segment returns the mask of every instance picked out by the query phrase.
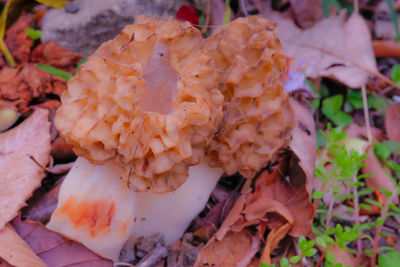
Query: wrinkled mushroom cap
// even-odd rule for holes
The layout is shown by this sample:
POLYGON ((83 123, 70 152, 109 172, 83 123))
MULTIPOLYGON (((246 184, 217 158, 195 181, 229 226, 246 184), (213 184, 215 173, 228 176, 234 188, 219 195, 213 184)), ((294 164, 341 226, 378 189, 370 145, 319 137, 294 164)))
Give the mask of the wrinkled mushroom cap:
POLYGON ((201 49, 203 44, 201 33, 188 23, 180 23, 172 19, 159 21, 142 15, 131 25, 125 27, 115 39, 105 43, 80 67, 79 73, 68 82, 68 89, 62 96, 62 105, 56 113, 55 122, 56 126, 64 138, 72 144, 77 155, 85 157, 93 163, 98 164, 113 161, 122 167, 121 177, 137 190, 161 193, 174 190, 186 181, 188 174, 188 167, 197 164, 201 159, 222 116, 221 108, 223 96, 216 87, 217 74, 213 66, 213 61, 208 52, 201 49))
POLYGON ((220 76, 220 83, 219 87, 224 97, 223 109, 224 115, 222 123, 207 153, 209 164, 213 166, 222 166, 227 174, 231 175, 238 171, 247 178, 251 178, 267 164, 273 154, 288 142, 290 137, 289 131, 293 122, 293 112, 290 106, 289 98, 284 89, 282 75, 286 72, 287 61, 277 36, 275 25, 259 16, 252 16, 244 18, 240 18, 219 29, 206 40, 205 49, 211 53, 220 76))

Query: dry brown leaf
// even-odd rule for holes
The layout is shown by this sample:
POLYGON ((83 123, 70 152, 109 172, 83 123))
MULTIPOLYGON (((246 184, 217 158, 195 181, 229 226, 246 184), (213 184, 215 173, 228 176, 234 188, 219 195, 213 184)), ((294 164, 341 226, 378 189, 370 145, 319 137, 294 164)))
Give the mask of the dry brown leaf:
POLYGON ((321 19, 322 19, 322 11, 321 4, 320 0, 290 0, 291 8, 291 10, 298 25, 303 28, 307 28, 312 26, 317 21, 321 19))
POLYGON ((389 105, 387 109, 385 120, 385 126, 387 134, 389 138, 390 139, 399 143, 400 143, 400 103, 394 103, 390 105, 389 105))
POLYGON ((10 264, 17 267, 45 267, 47 266, 32 250, 29 246, 15 231, 12 226, 8 224, 0 231, 0 248, 0 257, 7 261, 10 264))
POLYGON ((285 224, 281 225, 274 228, 271 231, 268 235, 265 247, 264 248, 262 255, 260 259, 260 262, 265 262, 269 264, 272 264, 270 255, 272 252, 277 246, 280 241, 285 237, 289 230, 290 230, 291 226, 288 222, 285 224))
POLYGON ((335 257, 336 261, 336 263, 342 263, 344 267, 345 266, 351 266, 349 267, 359 266, 357 263, 356 259, 349 251, 341 249, 339 246, 333 246, 335 247, 330 247, 329 250, 335 257))
POLYGON ((205 247, 201 249, 198 255, 194 266, 217 266, 222 267, 241 266, 246 267, 250 262, 259 249, 259 245, 260 239, 252 235, 248 230, 244 229, 243 231, 235 233, 236 232, 229 232, 221 242, 213 238, 205 247))
MULTIPOLYGON (((367 186, 372 188, 376 190, 381 189, 385 189, 390 191, 394 194, 396 194, 396 189, 393 183, 389 177, 385 174, 384 168, 375 155, 372 146, 367 148, 366 153, 368 153, 367 157, 364 161, 365 166, 361 168, 364 174, 371 174, 375 175, 365 180, 367 186)), ((386 200, 388 198, 383 194, 380 195, 386 200)))
POLYGON ((0 135, 0 172, 2 175, 0 177, 0 229, 17 215, 18 211, 25 205, 25 201, 30 197, 35 189, 40 186, 44 174, 43 169, 33 162, 30 157, 34 157, 39 164, 46 166, 49 160, 50 148, 50 124, 48 120, 49 111, 38 108, 31 116, 18 126, 0 135))
POLYGON ((19 18, 7 31, 5 35, 5 39, 4 40, 6 44, 17 63, 27 63, 29 59, 30 54, 30 50, 33 43, 33 39, 26 35, 26 30, 31 27, 32 20, 27 14, 22 14, 19 18))
POLYGON ((78 243, 65 238, 56 233, 49 230, 42 225, 38 223, 26 221, 21 221, 19 217, 13 221, 13 225, 18 233, 30 246, 33 250, 48 266, 55 267, 89 267, 93 266, 100 267, 109 267, 113 266, 112 262, 102 258, 91 252, 82 245, 78 243))
POLYGON ((32 98, 44 98, 46 94, 52 93, 50 94, 60 95, 66 88, 66 83, 58 78, 53 76, 49 73, 39 69, 33 64, 27 64, 22 67, 17 68, 3 67, 0 72, 0 98, 10 101, 15 101, 15 103, 18 107, 19 111, 25 112, 28 105, 32 98))
POLYGON ((83 57, 79 54, 71 51, 61 46, 54 42, 48 42, 50 43, 41 44, 36 47, 32 52, 31 58, 31 62, 39 63, 49 65, 65 71, 73 73, 75 71, 77 64, 81 61, 83 57))
MULTIPOLYGON (((271 211, 284 218, 292 227, 289 233, 293 236, 298 237, 302 235, 306 236, 310 233, 314 213, 314 209, 311 203, 310 196, 305 187, 305 180, 301 181, 303 177, 299 175, 301 168, 299 165, 299 160, 294 153, 287 153, 282 156, 279 164, 270 175, 267 170, 263 172, 257 180, 255 185, 256 189, 252 197, 254 199, 251 203, 265 203, 264 209, 271 211)), ((244 211, 246 218, 250 218, 254 219, 258 216, 263 215, 258 211, 262 210, 261 206, 256 209, 247 209, 244 211)), ((270 230, 282 221, 275 222, 270 218, 268 223, 270 230)), ((259 219, 263 218, 266 214, 259 219)))
POLYGON ((355 12, 346 22, 344 11, 338 15, 323 19, 310 28, 303 31, 297 27, 291 19, 283 17, 280 13, 272 12, 265 9, 262 15, 278 24, 278 34, 284 49, 292 61, 291 69, 295 69, 307 62, 311 63, 310 78, 317 78, 321 76, 334 78, 352 88, 358 88, 367 84, 369 73, 351 64, 351 60, 373 71, 377 71, 377 66, 371 42, 371 33, 364 19, 355 12), (337 54, 339 57, 334 56, 329 53, 337 54), (340 57, 348 59, 348 61, 338 58, 340 57))
POLYGON ((316 135, 315 124, 312 112, 306 107, 302 105, 294 99, 291 99, 291 104, 294 111, 296 115, 296 122, 295 126, 292 131, 292 140, 290 144, 290 148, 296 155, 299 159, 299 165, 303 173, 298 173, 299 176, 305 175, 300 180, 305 183, 306 189, 309 195, 311 196, 311 192, 314 186, 314 171, 317 159, 316 146, 317 148, 316 139, 316 135))

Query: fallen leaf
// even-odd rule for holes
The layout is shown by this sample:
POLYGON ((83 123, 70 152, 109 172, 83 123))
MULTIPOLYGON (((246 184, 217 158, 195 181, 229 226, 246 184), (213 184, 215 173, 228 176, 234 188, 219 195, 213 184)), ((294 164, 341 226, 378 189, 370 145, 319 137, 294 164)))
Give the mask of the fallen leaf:
POLYGON ((32 250, 29 246, 15 231, 12 226, 8 224, 0 231, 0 244, 2 244, 0 247, 0 257, 6 261, 10 264, 17 267, 45 267, 47 266, 32 250))
POLYGON ((358 266, 356 259, 349 251, 341 249, 339 246, 332 246, 334 247, 330 247, 329 250, 335 257, 336 261, 336 263, 341 263, 344 265, 342 266, 347 266, 351 267, 358 266))
POLYGON ((277 246, 280 241, 285 237, 289 230, 290 230, 291 226, 288 222, 285 224, 281 225, 274 228, 271 231, 268 235, 265 247, 264 248, 262 255, 260 259, 260 262, 265 262, 269 264, 272 264, 270 255, 272 252, 277 246))
POLYGON ((25 205, 25 201, 30 197, 35 189, 40 186, 44 174, 43 169, 33 162, 30 157, 34 157, 37 162, 43 166, 46 166, 49 160, 50 150, 50 124, 48 120, 48 110, 38 109, 20 125, 4 133, 0 134, 0 172, 3 174, 0 177, 0 229, 17 215, 18 211, 25 205))
POLYGON ((83 58, 80 54, 73 52, 61 46, 54 42, 48 42, 50 43, 41 44, 36 47, 32 52, 31 58, 31 62, 49 65, 62 70, 72 73, 75 71, 78 64, 83 58))
POLYGON ((320 0, 290 0, 291 8, 291 10, 293 14, 295 20, 300 27, 305 28, 311 27, 316 22, 321 19, 322 19, 322 11, 321 4, 320 0))
POLYGON ((33 39, 26 35, 26 30, 30 28, 32 23, 32 19, 26 14, 22 14, 19 18, 7 31, 5 35, 5 39, 4 40, 11 53, 16 61, 20 63, 27 63, 29 59, 31 47, 34 41, 33 39))
POLYGON ((373 71, 377 71, 377 66, 371 42, 371 33, 364 19, 359 14, 355 13, 345 22, 345 12, 342 12, 338 15, 323 19, 310 28, 303 30, 299 29, 290 18, 283 17, 280 13, 270 11, 266 8, 263 12, 263 16, 278 24, 278 35, 285 51, 292 60, 291 65, 291 70, 295 70, 301 66, 306 62, 312 66, 309 75, 311 78, 328 77, 336 79, 348 86, 352 88, 358 88, 367 84, 369 73, 350 63, 355 62, 373 71), (343 58, 347 58, 346 62, 343 58))
POLYGON ((400 143, 400 103, 393 103, 388 106, 385 119, 385 128, 389 139, 397 142, 400 143))
POLYGON ((113 266, 112 262, 102 258, 91 252, 82 245, 78 243, 65 238, 56 233, 49 230, 42 225, 38 223, 27 221, 21 221, 20 218, 16 218, 12 223, 18 233, 30 246, 33 250, 48 266, 55 267, 67 267, 71 266, 78 267, 88 267, 92 266, 101 267, 109 267, 113 266))
POLYGON ((291 105, 296 115, 296 119, 295 126, 292 130, 292 140, 290 144, 290 148, 296 155, 299 159, 299 165, 301 168, 302 172, 298 173, 298 179, 301 183, 305 183, 305 188, 311 197, 311 192, 314 187, 314 171, 317 159, 317 151, 315 123, 314 121, 313 114, 310 109, 291 98, 291 105))
POLYGON ((42 196, 36 201, 28 207, 28 209, 23 213, 23 217, 26 219, 43 223, 44 224, 48 222, 53 212, 57 207, 58 197, 59 190, 61 186, 61 182, 58 182, 58 185, 42 196))
POLYGON ((55 77, 48 73, 39 69, 34 64, 27 64, 20 68, 3 67, 0 71, 0 98, 9 101, 14 101, 20 112, 25 113, 30 101, 34 98, 45 98, 45 94, 54 94, 59 96, 66 89, 66 85, 65 81, 60 81, 59 78, 55 77))
MULTIPOLYGON (((367 186, 372 188, 376 190, 381 189, 385 189, 390 191, 394 194, 396 194, 396 189, 393 183, 390 178, 386 174, 384 168, 375 155, 372 146, 369 146, 366 151, 368 154, 367 158, 364 161, 364 165, 362 168, 363 174, 373 174, 373 176, 366 179, 365 180, 367 186)), ((382 192, 381 196, 386 202, 387 198, 382 192)), ((397 204, 396 197, 395 199, 397 204)))
POLYGON ((201 249, 198 255, 194 266, 221 266, 219 267, 241 266, 246 267, 250 262, 259 249, 259 239, 251 234, 248 230, 244 229, 243 231, 235 233, 236 232, 231 232, 226 235, 223 240, 219 241, 213 238, 205 247, 201 249))

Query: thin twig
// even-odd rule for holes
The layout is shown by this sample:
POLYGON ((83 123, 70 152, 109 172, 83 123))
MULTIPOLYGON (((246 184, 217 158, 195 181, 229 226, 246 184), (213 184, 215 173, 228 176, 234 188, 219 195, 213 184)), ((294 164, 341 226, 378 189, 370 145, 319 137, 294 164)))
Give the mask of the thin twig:
POLYGON ((372 137, 370 123, 369 111, 368 107, 367 98, 366 88, 365 85, 361 87, 362 96, 363 104, 364 116, 365 120, 366 132, 367 130, 368 143, 371 144, 372 142, 372 137))
POLYGON ((209 27, 211 15, 212 3, 213 0, 208 0, 207 4, 206 13, 205 22, 202 28, 201 32, 202 34, 206 33, 206 32, 209 27))
MULTIPOLYGON (((356 224, 358 224, 360 223, 359 210, 359 198, 357 188, 357 186, 356 185, 353 189, 354 201, 354 208, 353 206, 354 212, 354 219, 356 224)), ((357 256, 360 257, 362 253, 362 247, 361 240, 358 236, 356 243, 357 243, 357 256)), ((355 185, 357 182, 357 176, 353 176, 352 180, 355 185)))

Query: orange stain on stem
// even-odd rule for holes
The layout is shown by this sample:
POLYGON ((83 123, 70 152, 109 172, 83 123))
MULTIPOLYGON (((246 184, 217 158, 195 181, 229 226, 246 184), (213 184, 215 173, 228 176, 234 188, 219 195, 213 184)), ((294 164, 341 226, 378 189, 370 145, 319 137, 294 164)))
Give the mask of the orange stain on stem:
POLYGON ((110 232, 109 228, 116 211, 114 202, 112 202, 105 200, 99 200, 91 202, 77 202, 76 197, 72 196, 67 199, 56 213, 56 215, 60 215, 64 214, 68 216, 74 226, 75 229, 80 228, 90 233, 91 237, 95 237, 97 235, 102 231, 110 232))

